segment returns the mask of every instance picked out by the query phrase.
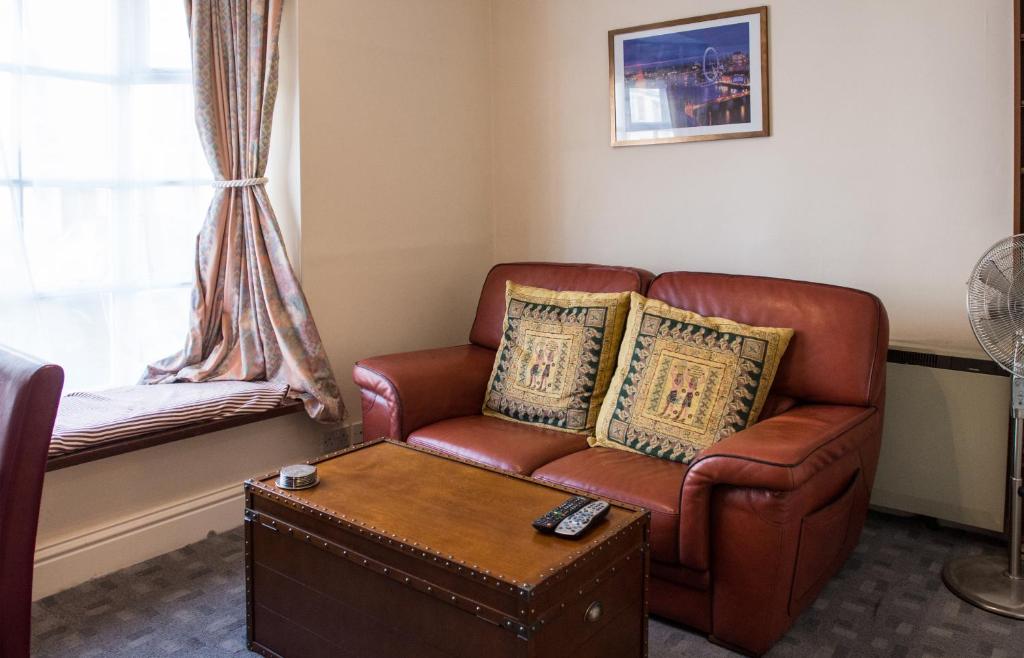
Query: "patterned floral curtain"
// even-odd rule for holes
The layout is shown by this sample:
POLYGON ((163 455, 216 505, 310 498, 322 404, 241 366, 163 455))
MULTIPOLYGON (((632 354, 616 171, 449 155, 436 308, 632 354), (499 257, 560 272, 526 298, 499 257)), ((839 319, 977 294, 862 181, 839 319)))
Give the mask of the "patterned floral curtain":
POLYGON ((308 305, 286 255, 280 229, 264 185, 274 105, 278 86, 278 43, 283 0, 185 0, 191 40, 197 128, 218 187, 198 238, 189 335, 181 352, 149 366, 141 382, 150 384, 220 380, 271 381, 284 383, 305 394, 308 415, 323 422, 338 422, 344 414, 344 405, 308 305))

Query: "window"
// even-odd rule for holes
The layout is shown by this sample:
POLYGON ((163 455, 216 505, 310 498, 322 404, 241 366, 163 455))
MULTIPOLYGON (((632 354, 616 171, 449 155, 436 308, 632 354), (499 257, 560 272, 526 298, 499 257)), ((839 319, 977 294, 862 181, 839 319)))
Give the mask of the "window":
POLYGON ((0 0, 0 343, 63 365, 67 379, 65 390, 95 389, 135 383, 146 364, 181 349, 186 332, 196 236, 211 196, 210 173, 195 132, 190 78, 190 52, 183 6, 181 0, 0 0))

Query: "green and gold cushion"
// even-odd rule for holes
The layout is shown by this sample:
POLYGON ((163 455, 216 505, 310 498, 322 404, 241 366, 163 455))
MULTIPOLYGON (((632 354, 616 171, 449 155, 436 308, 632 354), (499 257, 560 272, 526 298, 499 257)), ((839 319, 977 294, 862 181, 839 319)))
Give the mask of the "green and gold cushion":
POLYGON ((600 413, 592 445, 625 449, 688 464, 701 450, 754 423, 763 407, 782 356, 793 334, 792 329, 754 327, 719 318, 706 317, 633 293, 630 313, 619 356, 618 365, 600 413))
POLYGON ((594 293, 546 290, 508 282, 506 286, 506 313, 503 333, 488 386, 483 408, 483 414, 570 432, 592 433, 614 369, 629 306, 629 293, 594 293))

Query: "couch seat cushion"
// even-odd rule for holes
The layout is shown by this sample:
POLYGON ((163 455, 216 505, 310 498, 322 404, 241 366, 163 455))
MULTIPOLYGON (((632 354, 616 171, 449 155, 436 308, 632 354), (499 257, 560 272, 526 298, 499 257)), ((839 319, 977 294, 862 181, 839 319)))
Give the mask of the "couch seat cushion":
POLYGON ((596 447, 569 455, 541 467, 532 474, 535 478, 584 490, 605 497, 644 507, 652 512, 651 532, 652 558, 658 561, 673 564, 678 562, 679 513, 682 482, 687 469, 686 465, 633 452, 609 448, 596 447))
POLYGON ((504 470, 527 475, 546 463, 587 448, 586 436, 555 430, 546 429, 483 415, 475 415, 444 420, 421 428, 410 434, 407 440, 409 444, 427 448, 504 470))

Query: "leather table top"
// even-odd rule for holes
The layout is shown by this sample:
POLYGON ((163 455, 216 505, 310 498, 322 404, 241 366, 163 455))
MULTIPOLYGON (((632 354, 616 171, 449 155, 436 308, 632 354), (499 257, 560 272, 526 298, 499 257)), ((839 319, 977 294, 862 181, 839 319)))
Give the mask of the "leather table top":
POLYGON ((642 510, 613 501, 608 516, 579 540, 569 540, 539 533, 531 525, 532 521, 563 502, 572 493, 526 478, 455 460, 427 450, 392 441, 379 441, 363 444, 317 463, 321 483, 308 490, 288 491, 275 487, 273 476, 254 483, 258 487, 379 533, 473 567, 509 584, 533 586, 648 513, 642 510))

